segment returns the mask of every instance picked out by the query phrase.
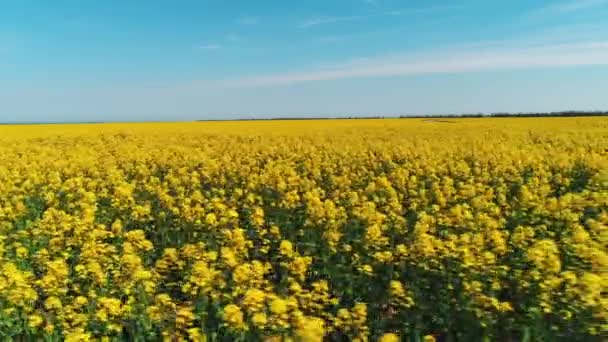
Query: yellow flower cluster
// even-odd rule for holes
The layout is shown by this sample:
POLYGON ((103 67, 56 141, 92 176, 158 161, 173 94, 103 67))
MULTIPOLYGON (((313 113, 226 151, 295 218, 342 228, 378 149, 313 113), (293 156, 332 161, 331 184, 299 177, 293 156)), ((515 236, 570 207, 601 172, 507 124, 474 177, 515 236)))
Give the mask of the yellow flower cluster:
POLYGON ((417 120, 357 120, 17 126, 0 126, 0 334, 6 338, 33 340, 188 340, 193 341, 242 340, 295 341, 350 340, 356 341, 515 340, 601 340, 608 332, 608 119, 604 118, 459 119, 449 122, 417 120))

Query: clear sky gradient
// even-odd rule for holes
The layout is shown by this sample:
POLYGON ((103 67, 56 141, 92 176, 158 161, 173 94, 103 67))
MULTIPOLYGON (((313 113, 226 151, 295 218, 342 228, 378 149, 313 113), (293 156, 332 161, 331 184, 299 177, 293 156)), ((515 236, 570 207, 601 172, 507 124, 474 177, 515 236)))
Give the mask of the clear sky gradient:
POLYGON ((516 112, 574 110, 608 110, 608 0, 506 1, 468 0, 431 0, 417 1, 375 0, 318 0, 296 1, 272 0, 136 0, 114 1, 61 0, 5 0, 0 3, 0 122, 116 121, 218 119, 289 116, 360 116, 482 112, 516 112))

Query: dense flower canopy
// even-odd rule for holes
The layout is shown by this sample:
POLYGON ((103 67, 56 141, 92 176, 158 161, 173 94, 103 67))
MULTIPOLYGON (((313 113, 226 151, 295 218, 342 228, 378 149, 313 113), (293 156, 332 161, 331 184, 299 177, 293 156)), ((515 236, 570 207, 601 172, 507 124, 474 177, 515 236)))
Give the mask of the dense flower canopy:
POLYGON ((77 340, 111 340, 118 339, 318 341, 324 340, 432 341, 439 338, 468 341, 485 339, 512 340, 600 340, 608 331, 608 118, 533 118, 527 119, 461 119, 442 122, 414 119, 74 125, 32 126, 0 126, 0 332, 4 336, 77 340))

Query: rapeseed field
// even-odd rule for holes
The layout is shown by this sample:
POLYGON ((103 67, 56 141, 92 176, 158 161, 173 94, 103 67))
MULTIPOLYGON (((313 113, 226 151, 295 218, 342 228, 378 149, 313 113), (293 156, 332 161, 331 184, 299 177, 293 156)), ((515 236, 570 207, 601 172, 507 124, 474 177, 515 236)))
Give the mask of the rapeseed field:
POLYGON ((91 340, 244 341, 602 341, 608 331, 608 118, 451 119, 446 122, 416 119, 0 126, 0 332, 3 340, 87 341, 91 340))

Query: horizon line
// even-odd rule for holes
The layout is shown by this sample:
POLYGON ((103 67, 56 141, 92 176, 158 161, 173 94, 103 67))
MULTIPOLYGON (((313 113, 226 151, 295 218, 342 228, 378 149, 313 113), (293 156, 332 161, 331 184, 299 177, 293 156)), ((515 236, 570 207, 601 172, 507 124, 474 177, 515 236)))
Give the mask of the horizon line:
POLYGON ((449 118, 506 118, 510 117, 517 118, 544 117, 591 117, 596 116, 601 117, 608 116, 608 110, 583 111, 575 110, 564 110, 562 111, 538 112, 489 112, 467 113, 425 114, 407 114, 385 115, 371 115, 367 116, 363 115, 333 116, 298 116, 245 118, 247 117, 224 119, 211 119, 173 120, 150 120, 140 121, 136 120, 120 121, 50 121, 0 122, 0 126, 21 125, 58 125, 67 124, 71 125, 118 124, 157 123, 181 123, 214 122, 249 121, 271 121, 326 120, 347 120, 400 119, 449 118))

